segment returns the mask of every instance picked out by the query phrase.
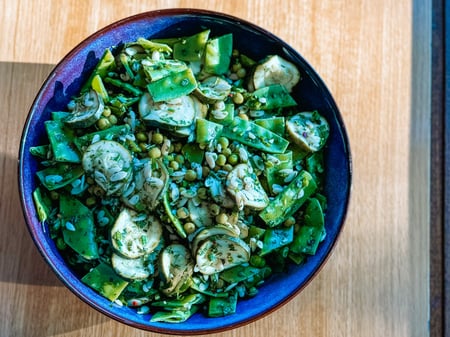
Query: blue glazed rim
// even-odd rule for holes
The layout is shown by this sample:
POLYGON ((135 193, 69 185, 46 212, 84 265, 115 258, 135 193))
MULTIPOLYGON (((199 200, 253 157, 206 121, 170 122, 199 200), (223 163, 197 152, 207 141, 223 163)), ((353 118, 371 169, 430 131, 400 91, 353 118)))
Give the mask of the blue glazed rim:
POLYGON ((282 306, 304 289, 323 267, 334 247, 343 227, 350 199, 352 180, 352 161, 348 137, 342 117, 331 94, 317 73, 297 51, 273 34, 247 21, 228 15, 207 10, 189 9, 166 9, 141 13, 113 23, 94 33, 79 44, 58 63, 43 84, 31 107, 22 133, 19 153, 18 174, 21 205, 29 232, 40 253, 61 281, 77 296, 92 307, 115 320, 140 329, 164 334, 191 335, 219 332, 242 326, 265 316, 282 306), (320 246, 316 255, 310 257, 304 265, 290 267, 289 272, 275 275, 262 286, 257 297, 239 301, 236 314, 219 318, 208 318, 198 313, 183 323, 149 322, 149 315, 137 315, 134 310, 111 303, 81 282, 64 261, 51 238, 45 224, 39 223, 31 194, 36 186, 35 174, 39 163, 29 154, 29 147, 46 143, 43 121, 50 118, 50 112, 64 109, 70 97, 76 93, 87 78, 82 72, 92 70, 106 48, 134 40, 142 36, 149 38, 184 36, 195 33, 206 27, 210 28, 212 36, 232 32, 236 38, 235 47, 250 56, 257 59, 263 56, 276 53, 293 62, 300 68, 302 80, 292 93, 302 110, 319 110, 329 121, 331 130, 329 143, 325 150, 325 164, 327 168, 324 194, 329 198, 326 219, 327 236, 320 246))

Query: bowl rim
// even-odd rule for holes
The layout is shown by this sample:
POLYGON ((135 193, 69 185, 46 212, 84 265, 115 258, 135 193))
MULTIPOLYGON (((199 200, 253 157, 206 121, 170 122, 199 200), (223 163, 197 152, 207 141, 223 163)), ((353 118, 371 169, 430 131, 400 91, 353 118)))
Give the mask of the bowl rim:
POLYGON ((317 275, 322 269, 332 254, 341 235, 345 224, 351 199, 353 180, 353 162, 348 135, 342 116, 333 96, 324 82, 317 72, 301 54, 287 43, 269 31, 247 20, 228 14, 210 10, 194 8, 168 8, 141 12, 115 21, 94 32, 75 45, 53 68, 41 86, 30 108, 25 121, 20 141, 18 160, 18 184, 21 206, 26 226, 34 243, 40 254, 58 278, 71 292, 88 305, 110 318, 114 320, 132 327, 152 332, 176 335, 195 335, 217 333, 231 330, 256 321, 274 312, 297 296, 317 275), (75 287, 69 277, 63 273, 52 259, 43 243, 38 240, 35 227, 29 220, 30 215, 27 208, 35 205, 28 205, 24 197, 24 171, 23 162, 24 150, 32 116, 44 92, 60 67, 86 46, 93 42, 101 35, 117 28, 137 21, 165 16, 183 16, 186 15, 196 15, 216 18, 220 20, 233 21, 269 37, 272 40, 288 48, 290 52, 299 57, 311 73, 315 75, 315 79, 328 95, 328 103, 333 111, 338 124, 341 138, 345 147, 348 173, 347 175, 348 183, 345 203, 342 207, 342 216, 339 222, 339 228, 334 239, 325 255, 306 280, 292 292, 274 305, 254 315, 227 325, 223 325, 212 328, 191 330, 178 329, 176 324, 172 323, 173 327, 160 327, 149 322, 145 324, 130 320, 107 309, 95 301, 75 287))

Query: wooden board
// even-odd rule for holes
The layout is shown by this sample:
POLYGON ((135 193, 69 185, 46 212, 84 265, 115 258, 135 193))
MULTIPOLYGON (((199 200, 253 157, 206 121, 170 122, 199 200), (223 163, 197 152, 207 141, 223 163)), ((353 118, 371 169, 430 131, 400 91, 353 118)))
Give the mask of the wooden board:
POLYGON ((363 336, 372 337, 429 336, 429 256, 430 172, 431 25, 432 1, 399 0, 321 1, 292 0, 286 1, 251 0, 247 1, 68 1, 1 1, 0 8, 0 117, 0 304, 0 331, 2 336, 155 336, 112 321, 79 300, 54 276, 35 248, 25 226, 20 207, 17 185, 17 158, 21 129, 36 92, 54 65, 82 39, 115 20, 144 11, 173 7, 191 7, 212 9, 244 18, 276 34, 295 48, 313 65, 332 91, 346 123, 353 155, 354 183, 350 207, 345 227, 331 258, 315 280, 298 296, 275 313, 239 329, 217 335, 224 336, 363 336))

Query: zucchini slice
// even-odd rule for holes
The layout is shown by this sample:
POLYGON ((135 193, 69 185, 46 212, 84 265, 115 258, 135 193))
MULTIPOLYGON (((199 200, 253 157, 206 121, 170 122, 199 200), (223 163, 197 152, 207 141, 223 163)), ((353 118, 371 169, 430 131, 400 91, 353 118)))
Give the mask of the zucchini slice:
POLYGON ((120 144, 114 141, 102 140, 88 146, 82 158, 82 165, 87 174, 93 177, 95 181, 106 193, 106 195, 120 195, 128 186, 133 177, 132 166, 132 157, 129 151, 120 144))
POLYGON ((104 109, 104 103, 102 97, 94 90, 92 89, 85 93, 78 99, 76 101, 75 107, 72 113, 65 118, 64 122, 69 125, 76 128, 86 128, 91 126, 96 123, 101 116, 104 109))
POLYGON ((191 250, 195 255, 197 252, 198 248, 201 243, 210 237, 216 235, 226 235, 234 237, 239 237, 239 233, 237 233, 230 227, 228 227, 224 225, 215 225, 217 226, 206 228, 200 229, 192 241, 191 246, 191 250))
POLYGON ((165 283, 164 288, 162 289, 165 294, 169 295, 178 293, 192 275, 194 270, 194 262, 188 249, 181 244, 174 243, 164 248, 160 255, 159 262, 159 268, 161 277, 165 283))
POLYGON ((126 258, 118 254, 113 253, 111 257, 111 263, 114 270, 118 275, 126 279, 131 280, 142 280, 148 278, 151 274, 151 269, 147 264, 145 257, 141 257, 134 259, 126 258))
POLYGON ((259 210, 264 209, 269 203, 269 199, 252 168, 246 164, 238 164, 228 175, 226 184, 227 190, 234 198, 239 210, 241 210, 246 206, 252 209, 259 210))
POLYGON ((196 253, 196 267, 199 271, 201 273, 205 275, 211 275, 221 271, 249 261, 251 252, 249 246, 242 240, 234 236, 218 234, 211 236, 200 244, 196 253))
POLYGON ((134 211, 126 208, 121 211, 111 230, 111 240, 113 248, 116 252, 124 257, 131 259, 135 259, 150 253, 153 252, 158 245, 162 237, 162 225, 156 218, 150 215, 145 216, 137 213, 134 211))
POLYGON ((179 128, 189 127, 193 122, 196 115, 197 107, 190 96, 183 96, 169 101, 161 102, 155 102, 149 93, 145 93, 142 97, 139 103, 139 112, 144 122, 152 126, 159 127, 171 130, 179 128))
POLYGON ((321 149, 327 141, 329 134, 329 125, 325 118, 316 111, 312 112, 302 112, 295 115, 288 119, 286 123, 286 129, 291 139, 303 149, 309 152, 315 152, 321 149))
POLYGON ((300 81, 300 74, 296 66, 290 62, 277 55, 273 55, 266 58, 263 62, 256 66, 251 79, 248 84, 250 92, 274 84, 281 84, 286 88, 288 92, 291 92, 293 87, 300 81))
POLYGON ((231 85, 224 79, 220 77, 216 76, 211 76, 198 83, 198 88, 194 90, 193 94, 200 100, 205 103, 211 104, 220 101, 224 101, 231 92, 231 85))

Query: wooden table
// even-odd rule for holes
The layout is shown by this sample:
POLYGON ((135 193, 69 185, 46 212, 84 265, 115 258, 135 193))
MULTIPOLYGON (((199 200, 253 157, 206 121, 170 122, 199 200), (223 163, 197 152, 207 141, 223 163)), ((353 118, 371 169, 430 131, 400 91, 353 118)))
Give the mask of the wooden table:
POLYGON ((30 238, 21 213, 17 184, 17 157, 21 130, 29 108, 38 89, 55 64, 77 43, 100 28, 120 18, 144 11, 172 7, 192 7, 212 9, 244 18, 276 34, 298 50, 316 69, 334 94, 347 126, 353 156, 354 180, 351 204, 344 230, 331 257, 316 279, 298 296, 276 312, 262 319, 233 331, 217 334, 221 336, 374 336, 430 336, 430 247, 430 231, 431 79, 432 0, 415 1, 411 0, 287 1, 252 0, 248 1, 168 1, 48 1, 1 1, 0 8, 0 172, 0 336, 157 336, 112 321, 83 303, 62 285, 42 259, 30 238))

